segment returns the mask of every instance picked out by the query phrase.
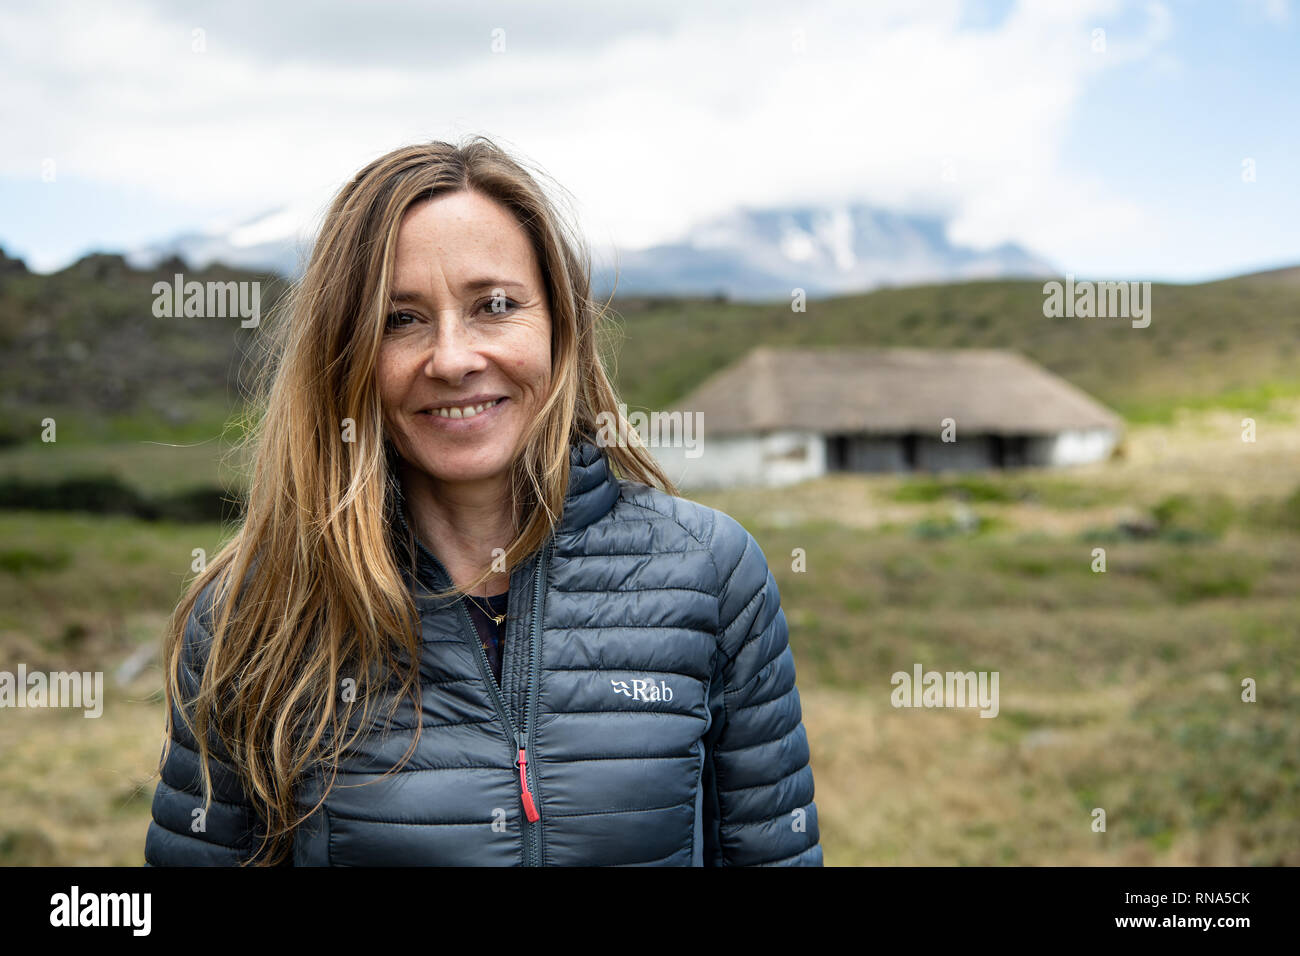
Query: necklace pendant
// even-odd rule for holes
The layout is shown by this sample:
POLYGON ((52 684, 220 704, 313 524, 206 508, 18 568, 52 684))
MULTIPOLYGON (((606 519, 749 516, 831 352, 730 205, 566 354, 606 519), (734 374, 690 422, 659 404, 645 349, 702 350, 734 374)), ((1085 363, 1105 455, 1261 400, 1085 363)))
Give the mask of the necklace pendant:
POLYGON ((504 619, 506 615, 502 614, 500 615, 496 615, 492 617, 493 620, 496 625, 500 625, 504 619))

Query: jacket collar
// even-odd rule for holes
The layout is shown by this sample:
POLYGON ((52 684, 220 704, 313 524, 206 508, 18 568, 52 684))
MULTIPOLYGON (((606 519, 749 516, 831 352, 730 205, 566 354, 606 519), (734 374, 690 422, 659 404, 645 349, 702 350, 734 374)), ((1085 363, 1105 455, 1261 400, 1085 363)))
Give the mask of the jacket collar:
POLYGON ((607 455, 589 440, 582 438, 570 446, 570 473, 563 514, 556 534, 571 534, 580 531, 606 515, 612 508, 619 495, 619 484, 611 469, 607 455))

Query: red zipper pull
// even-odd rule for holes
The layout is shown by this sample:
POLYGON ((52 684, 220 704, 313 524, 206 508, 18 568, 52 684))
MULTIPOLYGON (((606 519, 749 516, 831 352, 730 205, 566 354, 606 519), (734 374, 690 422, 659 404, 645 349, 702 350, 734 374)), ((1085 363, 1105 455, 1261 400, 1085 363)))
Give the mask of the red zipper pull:
POLYGON ((525 748, 519 748, 518 757, 516 763, 520 771, 520 779, 521 791, 527 819, 531 822, 536 822, 540 819, 540 815, 536 807, 533 796, 528 787, 526 775, 527 762, 525 748))

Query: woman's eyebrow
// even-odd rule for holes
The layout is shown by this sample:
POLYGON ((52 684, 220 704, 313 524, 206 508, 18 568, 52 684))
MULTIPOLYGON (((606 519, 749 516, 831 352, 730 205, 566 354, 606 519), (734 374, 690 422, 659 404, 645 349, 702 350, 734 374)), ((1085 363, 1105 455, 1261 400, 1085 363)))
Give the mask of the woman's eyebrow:
POLYGON ((484 277, 470 280, 465 283, 463 287, 466 291, 475 291, 484 288, 509 287, 522 288, 526 288, 526 284, 512 279, 484 277))
MULTIPOLYGON (((469 280, 462 285, 462 289, 466 292, 471 292, 486 288, 509 288, 528 289, 527 283, 505 278, 481 277, 469 280)), ((422 292, 407 290, 399 290, 390 294, 389 299, 393 304, 420 301, 425 297, 422 292)))

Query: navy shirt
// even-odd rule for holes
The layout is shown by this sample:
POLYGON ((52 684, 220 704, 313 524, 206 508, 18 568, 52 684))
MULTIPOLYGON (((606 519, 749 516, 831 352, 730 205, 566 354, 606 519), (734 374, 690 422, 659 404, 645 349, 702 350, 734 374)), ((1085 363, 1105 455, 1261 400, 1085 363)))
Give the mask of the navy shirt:
POLYGON ((501 678, 503 646, 505 631, 505 619, 498 625, 484 613, 484 607, 490 608, 493 615, 504 615, 507 611, 509 591, 500 594, 486 597, 476 596, 464 599, 468 610, 477 630, 493 674, 499 686, 501 678))

